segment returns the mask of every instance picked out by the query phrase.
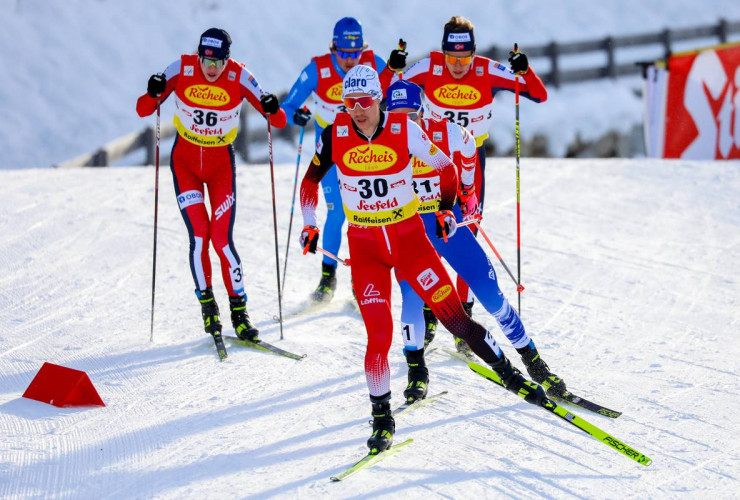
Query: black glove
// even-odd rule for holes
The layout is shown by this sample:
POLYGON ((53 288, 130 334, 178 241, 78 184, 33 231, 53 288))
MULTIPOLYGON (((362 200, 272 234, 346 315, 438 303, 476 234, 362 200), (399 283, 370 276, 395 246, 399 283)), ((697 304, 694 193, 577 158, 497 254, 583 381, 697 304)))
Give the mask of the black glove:
POLYGON ((511 51, 508 59, 511 69, 516 73, 527 73, 529 66, 527 57, 524 53, 511 51))
POLYGON ((166 87, 166 76, 162 73, 151 75, 148 81, 147 88, 147 92, 152 98, 156 98, 160 96, 165 91, 166 87))
POLYGON ((443 239, 445 243, 454 235, 457 229, 456 221, 453 212, 450 210, 440 210, 435 213, 436 219, 436 234, 438 238, 443 239))
POLYGON ((265 94, 260 97, 260 102, 263 112, 267 114, 274 114, 278 113, 279 109, 279 104, 277 96, 273 94, 265 94))
POLYGON ((293 122, 298 126, 303 127, 307 125, 311 118, 311 113, 308 109, 300 108, 295 111, 293 118, 293 122))
POLYGON ((315 226, 305 225, 301 233, 299 241, 303 250, 304 255, 308 252, 315 254, 317 249, 319 237, 319 228, 315 226))
POLYGON ((387 65, 392 71, 399 71, 405 68, 406 64, 407 52, 405 51, 406 47, 406 42, 400 39, 398 48, 392 51, 388 60, 387 65))

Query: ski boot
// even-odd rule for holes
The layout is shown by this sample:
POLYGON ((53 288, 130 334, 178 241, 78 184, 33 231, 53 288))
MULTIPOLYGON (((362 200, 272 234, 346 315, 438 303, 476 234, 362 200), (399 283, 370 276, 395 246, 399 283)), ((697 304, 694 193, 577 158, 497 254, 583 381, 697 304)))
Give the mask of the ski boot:
POLYGON ((337 282, 336 275, 336 267, 326 264, 322 262, 322 277, 318 286, 312 294, 312 300, 317 303, 330 302, 333 297, 337 282))
POLYGON ((454 336, 456 351, 466 357, 467 359, 474 360, 472 351, 468 345, 467 342, 460 338, 454 336))
POLYGON ((425 364, 424 355, 424 350, 408 351, 404 348, 404 352, 408 366, 408 385, 403 394, 408 404, 425 398, 427 394, 429 381, 428 370, 425 364))
POLYGON ((211 288, 210 287, 205 290, 196 290, 196 295, 200 301, 205 331, 215 337, 221 335, 222 327, 220 320, 220 313, 211 288))
POLYGON ((238 296, 236 297, 229 297, 232 324, 239 339, 258 343, 259 341, 258 335, 259 331, 251 322, 246 307, 246 296, 238 296))
POLYGON ((517 368, 513 367, 502 351, 501 358, 491 365, 494 371, 498 374, 507 390, 523 398, 525 401, 538 406, 541 406, 548 401, 544 388, 538 384, 530 381, 525 378, 517 368))
POLYGON ((395 430, 395 422, 391 412, 390 401, 391 395, 390 392, 384 396, 376 397, 371 395, 370 398, 372 404, 373 432, 371 436, 367 441, 367 445, 370 450, 370 454, 375 455, 391 447, 395 430))
POLYGON ((425 304, 423 307, 423 312, 425 324, 425 332, 424 347, 426 348, 433 340, 436 334, 438 322, 438 320, 432 310, 425 304))
POLYGON ((545 389, 548 395, 555 397, 562 397, 567 393, 566 384, 561 378, 551 372, 548 366, 542 359, 538 352, 534 342, 530 341, 528 345, 523 348, 517 349, 525 365, 525 367, 532 380, 542 385, 545 389))

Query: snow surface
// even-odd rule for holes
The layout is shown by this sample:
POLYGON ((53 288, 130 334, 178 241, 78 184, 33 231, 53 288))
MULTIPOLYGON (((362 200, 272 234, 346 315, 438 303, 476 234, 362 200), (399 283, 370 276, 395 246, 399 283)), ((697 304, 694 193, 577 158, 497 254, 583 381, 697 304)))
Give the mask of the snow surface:
MULTIPOLYGON (((326 52, 335 21, 348 14, 362 20, 366 40, 384 58, 402 37, 408 41, 410 58, 420 57, 439 46, 443 24, 454 14, 463 14, 475 23, 478 47, 519 45, 524 52, 529 45, 600 38, 609 35, 635 34, 714 23, 721 17, 735 21, 740 20, 740 2, 729 0, 698 2, 694 0, 611 0, 607 1, 575 0, 538 1, 462 0, 455 2, 436 0, 326 2, 322 0, 228 2, 223 0, 118 1, 110 0, 3 0, 0 4, 0 100, 0 168, 47 166, 93 151, 109 141, 152 124, 152 120, 141 120, 135 113, 135 99, 145 91, 148 76, 162 70, 182 53, 196 50, 198 35, 211 26, 225 27, 233 37, 233 57, 249 66, 265 89, 276 92, 287 91, 311 57, 326 52)), ((642 103, 634 91, 642 88, 639 78, 549 88, 549 101, 542 105, 522 103, 521 132, 525 141, 537 133, 549 135, 551 152, 561 156, 578 133, 583 140, 592 140, 611 130, 627 131, 642 119, 642 103)), ((498 151, 509 151, 513 144, 514 98, 505 94, 498 96, 492 137, 498 151)), ((660 58, 664 55, 660 46, 640 50, 640 59, 660 58)), ((543 73, 549 69, 547 61, 532 60, 533 68, 543 73)), ((169 101, 163 108, 163 120, 170 121, 174 105, 169 101)), ((678 43, 675 49, 684 50, 697 46, 678 43)), ((602 53, 584 57, 603 61, 602 53)), ((568 58, 562 59, 564 69, 573 65, 568 58)), ((615 56, 621 62, 624 56, 619 50, 615 56)))
MULTIPOLYGON (((264 165, 238 168, 239 200, 235 240, 245 268, 251 314, 265 340, 309 357, 299 362, 230 345, 228 361, 219 363, 211 340, 203 331, 187 260, 187 234, 175 204, 170 173, 162 171, 154 344, 148 341, 154 168, 1 171, 0 221, 0 433, 0 498, 319 498, 367 498, 381 496, 413 498, 737 498, 740 472, 740 392, 738 388, 740 309, 740 174, 737 163, 604 160, 527 160, 522 163, 522 233, 523 319, 549 364, 577 392, 625 413, 617 421, 573 410, 652 458, 653 466, 644 468, 558 419, 486 381, 440 351, 429 356, 431 391, 450 390, 446 399, 397 419, 397 441, 413 436, 414 444, 373 468, 335 485, 328 480, 365 453, 370 409, 362 366, 365 343, 363 324, 350 305, 349 272, 340 269, 338 294, 330 308, 316 315, 286 321, 283 342, 271 318, 277 311, 268 168, 264 165), (20 397, 45 360, 86 371, 108 406, 95 409, 59 409, 20 397)), ((515 267, 514 160, 491 159, 484 226, 510 267, 515 267)), ((295 311, 319 279, 319 257, 300 255, 293 230, 284 311, 295 311)), ((400 337, 391 349, 392 389, 398 404, 406 380, 400 337)), ((294 163, 276 167, 278 200, 288 200, 293 187, 294 163)), ((475 317, 489 325, 515 363, 522 364, 489 315, 476 306, 475 317)), ((288 202, 279 203, 281 261, 285 252, 288 202)), ((496 261, 503 290, 516 304, 514 286, 496 261)), ((216 292, 223 311, 227 308, 224 286, 216 279, 216 292)), ((435 344, 452 347, 452 338, 441 330, 435 344)), ((398 319, 401 307, 396 289, 392 311, 398 319)), ((221 276, 214 256, 214 277, 221 276)))

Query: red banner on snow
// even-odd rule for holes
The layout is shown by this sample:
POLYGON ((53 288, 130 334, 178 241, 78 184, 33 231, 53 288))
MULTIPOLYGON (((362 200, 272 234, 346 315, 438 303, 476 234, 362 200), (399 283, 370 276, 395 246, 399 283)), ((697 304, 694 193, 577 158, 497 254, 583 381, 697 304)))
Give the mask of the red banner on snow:
POLYGON ((662 157, 667 158, 700 159, 740 159, 740 44, 730 44, 687 54, 671 56, 668 62, 667 95, 665 104, 665 118, 664 145, 662 157))
POLYGON ((648 155, 652 157, 708 160, 719 159, 740 159, 740 43, 734 43, 671 56, 667 62, 648 67, 645 82, 645 136, 648 155))

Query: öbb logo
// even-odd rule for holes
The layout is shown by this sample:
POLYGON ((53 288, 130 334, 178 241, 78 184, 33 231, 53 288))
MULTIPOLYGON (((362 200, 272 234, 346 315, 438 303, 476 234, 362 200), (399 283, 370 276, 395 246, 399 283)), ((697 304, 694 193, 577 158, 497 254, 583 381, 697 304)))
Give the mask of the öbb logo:
POLYGON ((329 101, 336 102, 342 102, 342 81, 330 87, 326 92, 326 96, 329 101))
POLYGON ((441 103, 457 107, 465 107, 477 103, 481 98, 481 93, 476 89, 468 85, 456 85, 448 84, 436 89, 433 93, 434 97, 441 103))
POLYGON ((185 97, 190 101, 199 105, 215 107, 226 105, 230 102, 230 98, 227 92, 223 89, 219 87, 207 85, 193 85, 185 89, 185 97))
POLYGON ((377 171, 389 168, 395 164, 397 160, 397 153, 390 148, 382 145, 373 144, 369 145, 357 146, 351 149, 344 154, 342 160, 344 164, 349 168, 355 170, 368 172, 369 171, 377 171))

